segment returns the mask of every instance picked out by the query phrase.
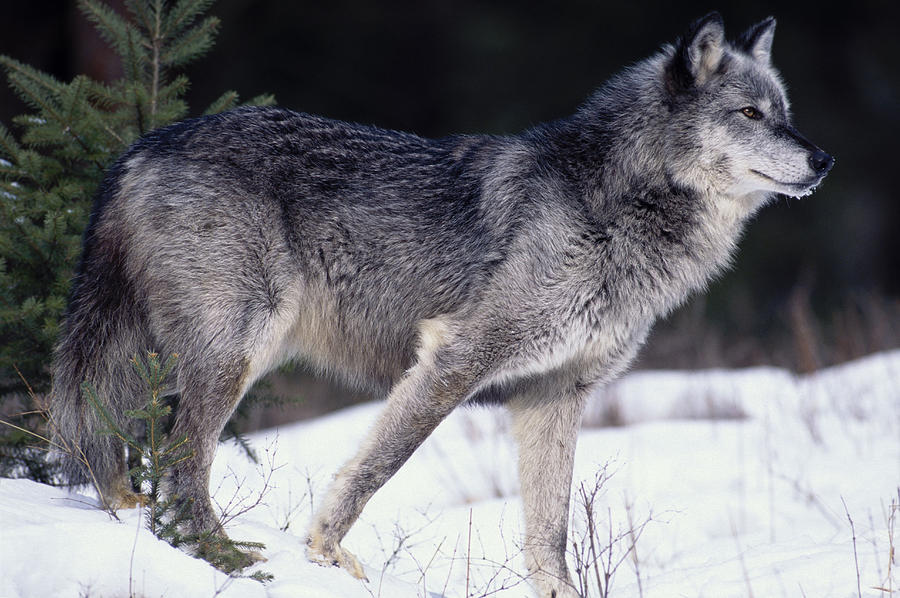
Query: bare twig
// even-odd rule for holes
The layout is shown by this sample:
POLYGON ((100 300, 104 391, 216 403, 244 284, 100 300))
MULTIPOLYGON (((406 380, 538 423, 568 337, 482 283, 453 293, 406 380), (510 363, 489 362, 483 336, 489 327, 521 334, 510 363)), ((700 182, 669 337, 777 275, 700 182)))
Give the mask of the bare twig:
POLYGON ((315 514, 314 496, 312 479, 308 469, 305 472, 305 479, 306 479, 309 498, 310 504, 310 512, 315 514))
MULTIPOLYGON (((429 518, 425 512, 421 512, 426 522, 412 531, 405 530, 399 523, 395 522, 393 532, 393 547, 390 554, 387 557, 381 569, 377 591, 377 595, 380 596, 384 578, 387 572, 396 562, 401 553, 404 551, 411 556, 409 549, 417 544, 410 542, 411 538, 419 534, 435 522, 435 518, 429 518)), ((420 581, 424 578, 425 572, 413 556, 413 559, 421 573, 420 581)), ((384 544, 376 527, 375 534, 384 550, 384 544)), ((440 549, 440 544, 434 554, 440 549)))
POLYGON ((136 548, 140 529, 141 529, 141 522, 143 518, 143 505, 140 504, 141 515, 137 520, 138 523, 136 527, 129 563, 129 598, 133 598, 135 596, 134 592, 133 583, 134 561, 136 552, 136 548))
POLYGON ((450 565, 444 583, 441 593, 442 596, 446 595, 447 587, 451 578, 454 562, 455 564, 457 551, 459 544, 459 538, 458 536, 454 546, 453 552, 450 558, 450 565))
POLYGON ((275 464, 275 455, 277 451, 278 438, 276 437, 269 446, 265 447, 266 463, 259 466, 263 483, 262 488, 257 491, 252 491, 242 495, 241 492, 246 482, 246 477, 239 479, 237 473, 229 466, 229 474, 235 481, 235 490, 224 507, 216 501, 221 511, 219 525, 223 528, 232 521, 261 505, 268 494, 274 487, 272 482, 273 474, 284 466, 275 464))
POLYGON ((596 515, 596 502, 603 493, 604 484, 609 478, 607 463, 597 472, 592 486, 581 484, 577 493, 577 514, 583 518, 585 529, 580 539, 573 537, 572 548, 578 592, 583 596, 597 595, 603 598, 609 598, 613 580, 618 569, 626 560, 631 559, 639 568, 636 552, 637 544, 646 527, 653 519, 652 512, 641 524, 635 525, 627 499, 626 508, 628 515, 628 528, 615 531, 613 527, 611 508, 607 507, 607 526, 604 536, 601 536, 596 515))
MULTIPOLYGON (((897 556, 894 539, 895 531, 895 524, 897 517, 900 512, 900 487, 897 487, 897 499, 892 498, 889 506, 885 514, 885 518, 886 530, 888 534, 888 547, 887 570, 886 575, 883 582, 877 587, 871 588, 884 593, 888 596, 893 596, 895 590, 894 585, 894 572, 897 556)), ((879 566, 879 578, 881 578, 881 572, 879 566)))
POLYGON ((733 537, 734 538, 737 550, 737 554, 740 564, 745 583, 747 588, 748 598, 754 598, 754 594, 752 589, 752 585, 750 579, 744 556, 743 548, 741 546, 737 529, 733 519, 729 515, 730 524, 733 537))
MULTIPOLYGON (((423 591, 425 578, 426 573, 433 563, 438 554, 439 554, 442 547, 447 538, 445 536, 439 543, 432 554, 429 560, 426 564, 424 568, 420 566, 418 562, 416 561, 418 567, 420 571, 420 576, 416 583, 423 583, 423 591)), ((408 554, 412 555, 408 551, 408 554)))
POLYGON ((471 554, 472 523, 472 515, 473 511, 470 507, 468 527, 468 542, 466 560, 466 598, 469 598, 470 594, 469 592, 470 588, 470 576, 471 554))
POLYGON ((828 506, 810 489, 804 487, 799 479, 793 478, 781 473, 776 473, 775 477, 790 484, 797 495, 804 499, 818 510, 827 521, 834 526, 837 531, 841 528, 838 516, 830 510, 828 506))
POLYGON ((642 580, 640 572, 640 562, 636 545, 641 532, 635 534, 635 528, 633 514, 633 510, 634 504, 628 501, 626 496, 625 506, 628 524, 629 539, 631 543, 630 550, 637 580, 639 598, 643 598, 643 593, 642 580))
POLYGON ((843 497, 841 497, 841 501, 844 507, 845 513, 849 522, 851 530, 855 563, 857 583, 858 598, 862 598, 861 591, 860 573, 857 549, 855 526, 843 497))
POLYGON ((100 506, 109 516, 119 522, 114 506, 104 496, 98 480, 90 463, 84 451, 80 446, 76 446, 63 436, 48 410, 36 394, 17 366, 13 364, 15 371, 26 387, 29 398, 37 408, 37 412, 44 418, 48 428, 52 433, 53 440, 4 420, 0 420, 0 424, 4 424, 18 430, 46 443, 49 448, 36 447, 49 452, 52 448, 57 450, 73 459, 82 465, 89 476, 91 485, 97 493, 100 506))
POLYGON ((161 16, 163 9, 162 2, 155 2, 153 6, 154 18, 151 41, 152 45, 152 64, 151 95, 150 110, 151 118, 155 118, 157 111, 157 106, 161 73, 160 62, 160 52, 162 43, 161 28, 161 16))
POLYGON ((889 547, 887 571, 887 585, 888 591, 892 596, 893 590, 893 568, 897 557, 895 549, 894 540, 895 524, 897 517, 900 512, 900 487, 897 488, 897 503, 892 499, 888 516, 888 539, 889 547))

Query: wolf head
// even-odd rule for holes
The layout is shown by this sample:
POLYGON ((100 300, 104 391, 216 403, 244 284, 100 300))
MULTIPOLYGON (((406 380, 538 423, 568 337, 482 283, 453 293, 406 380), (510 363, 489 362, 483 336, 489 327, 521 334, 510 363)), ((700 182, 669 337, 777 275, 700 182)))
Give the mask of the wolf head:
POLYGON ((721 15, 712 13, 693 24, 687 33, 675 45, 665 48, 657 65, 663 69, 664 92, 662 98, 668 109, 667 138, 677 147, 669 174, 682 184, 705 187, 719 195, 749 200, 751 210, 774 193, 797 197, 809 194, 821 182, 833 165, 834 159, 809 141, 792 126, 789 106, 783 84, 769 60, 776 20, 770 17, 751 27, 734 43, 726 42, 721 15))

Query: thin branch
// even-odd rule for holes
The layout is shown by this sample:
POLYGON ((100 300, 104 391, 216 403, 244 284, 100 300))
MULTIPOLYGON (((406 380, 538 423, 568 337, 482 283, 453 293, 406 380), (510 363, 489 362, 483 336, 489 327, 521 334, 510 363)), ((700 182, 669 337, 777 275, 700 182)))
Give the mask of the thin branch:
POLYGON ((151 96, 150 109, 152 118, 155 118, 157 111, 157 104, 160 74, 161 24, 161 20, 162 4, 158 0, 153 6, 154 14, 154 27, 152 41, 152 53, 153 51, 152 66, 151 96))
POLYGON ((856 572, 857 584, 858 598, 862 598, 859 564, 857 550, 857 540, 855 530, 855 526, 843 497, 841 497, 841 501, 844 507, 845 513, 849 522, 851 530, 854 556, 856 572))
POLYGON ((466 559, 466 598, 469 598, 470 578, 471 552, 472 526, 472 509, 470 508, 468 527, 468 543, 466 559))

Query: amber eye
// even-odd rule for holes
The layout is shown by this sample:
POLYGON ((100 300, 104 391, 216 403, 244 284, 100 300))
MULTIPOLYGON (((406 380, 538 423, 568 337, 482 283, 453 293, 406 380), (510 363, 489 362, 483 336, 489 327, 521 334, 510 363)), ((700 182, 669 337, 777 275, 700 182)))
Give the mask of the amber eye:
POLYGON ((745 116, 754 120, 758 120, 762 118, 762 114, 759 110, 754 107, 749 106, 741 109, 741 111, 745 116))

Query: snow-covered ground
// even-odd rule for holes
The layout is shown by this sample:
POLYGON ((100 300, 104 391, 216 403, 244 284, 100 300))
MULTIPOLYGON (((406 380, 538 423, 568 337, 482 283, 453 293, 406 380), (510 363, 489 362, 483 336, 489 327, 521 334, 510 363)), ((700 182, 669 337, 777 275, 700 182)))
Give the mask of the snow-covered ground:
MULTIPOLYGON (((802 377, 772 368, 731 371, 633 373, 599 394, 588 409, 579 442, 573 491, 577 499, 582 482, 589 491, 605 465, 608 476, 594 502, 598 549, 611 547, 613 564, 622 559, 611 581, 611 597, 888 597, 900 593, 900 554, 890 563, 891 547, 898 549, 900 485, 900 352, 894 351, 802 377), (610 419, 620 422, 618 427, 597 427, 610 419)), ((120 511, 121 522, 111 520, 90 497, 22 480, 0 479, 0 597, 90 596, 95 597, 288 597, 292 598, 530 596, 520 549, 523 526, 517 494, 515 455, 503 410, 474 409, 455 412, 369 504, 343 544, 365 564, 370 582, 360 582, 339 569, 313 566, 304 558, 304 530, 334 471, 353 453, 381 405, 366 404, 315 420, 252 435, 263 464, 253 466, 234 445, 221 445, 214 467, 212 487, 216 501, 233 513, 256 501, 265 487, 262 503, 233 519, 227 528, 232 538, 265 542, 265 561, 250 569, 270 572, 275 579, 266 585, 250 579, 233 579, 156 539, 144 528, 139 510, 120 511)), ((572 537, 581 551, 584 516, 574 500, 572 537)))

